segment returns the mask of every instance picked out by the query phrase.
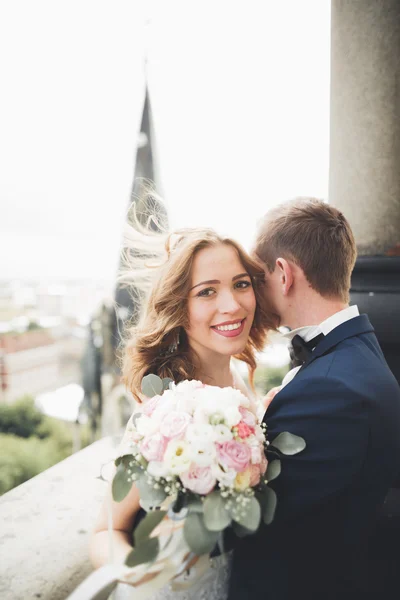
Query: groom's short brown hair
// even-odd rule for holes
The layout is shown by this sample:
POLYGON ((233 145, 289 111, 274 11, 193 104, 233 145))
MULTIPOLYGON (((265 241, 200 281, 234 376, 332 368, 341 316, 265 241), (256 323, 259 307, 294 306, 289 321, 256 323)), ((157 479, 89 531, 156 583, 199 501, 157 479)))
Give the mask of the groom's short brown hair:
POLYGON ((339 210, 320 200, 300 197, 273 208, 265 215, 260 224, 254 250, 259 259, 264 263, 271 274, 275 269, 276 259, 280 257, 293 262, 301 267, 312 288, 324 297, 338 298, 347 303, 349 299, 350 279, 357 253, 354 237, 348 222, 339 210))

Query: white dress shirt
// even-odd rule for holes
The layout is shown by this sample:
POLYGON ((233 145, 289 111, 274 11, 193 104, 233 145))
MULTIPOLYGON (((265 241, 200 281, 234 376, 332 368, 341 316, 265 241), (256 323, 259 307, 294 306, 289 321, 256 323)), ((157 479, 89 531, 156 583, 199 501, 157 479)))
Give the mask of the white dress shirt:
MULTIPOLYGON (((307 342, 322 333, 326 336, 329 333, 334 329, 343 323, 355 317, 359 316, 359 312, 358 307, 355 305, 346 308, 336 313, 328 318, 318 325, 314 326, 305 326, 295 329, 281 335, 290 342, 291 342, 295 335, 299 335, 307 342)), ((282 382, 282 387, 288 384, 295 376, 302 366, 297 366, 289 371, 285 376, 282 382)))

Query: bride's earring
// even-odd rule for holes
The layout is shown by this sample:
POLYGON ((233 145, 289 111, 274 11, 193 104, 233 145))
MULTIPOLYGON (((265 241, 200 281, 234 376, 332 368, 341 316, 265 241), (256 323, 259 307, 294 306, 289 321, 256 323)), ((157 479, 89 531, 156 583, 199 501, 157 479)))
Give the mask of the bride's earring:
POLYGON ((178 330, 176 334, 176 336, 174 340, 169 346, 167 352, 169 354, 174 354, 178 349, 180 342, 180 330, 178 330))

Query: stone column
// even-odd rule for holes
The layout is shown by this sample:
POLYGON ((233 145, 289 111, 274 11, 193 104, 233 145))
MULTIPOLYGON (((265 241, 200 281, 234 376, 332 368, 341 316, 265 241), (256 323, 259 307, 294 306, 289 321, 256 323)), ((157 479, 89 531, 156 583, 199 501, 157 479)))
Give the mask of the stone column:
POLYGON ((360 255, 400 255, 400 0, 332 0, 331 49, 331 111, 329 201, 344 212, 353 229, 360 255))

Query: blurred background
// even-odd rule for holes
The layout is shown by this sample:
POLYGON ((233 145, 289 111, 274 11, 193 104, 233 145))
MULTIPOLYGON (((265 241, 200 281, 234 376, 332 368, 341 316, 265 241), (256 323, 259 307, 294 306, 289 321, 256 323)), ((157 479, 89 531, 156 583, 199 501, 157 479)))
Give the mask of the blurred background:
MULTIPOLYGON (((299 193, 327 197, 328 179, 330 3, 326 1, 264 3, 262 9, 259 2, 154 2, 146 1, 24 2, 2 3, 0 10, 1 97, 0 190, 0 494, 102 435, 117 433, 129 416, 134 405, 121 384, 115 356, 121 327, 134 308, 127 292, 116 285, 124 219, 133 197, 140 204, 143 178, 150 180, 166 203, 169 228, 206 225, 235 237, 249 248, 258 218, 272 205, 299 193), (294 18, 286 19, 289 7, 294 18)), ((283 347, 267 349, 255 381, 263 391, 279 383, 288 366, 288 351, 283 347)))

